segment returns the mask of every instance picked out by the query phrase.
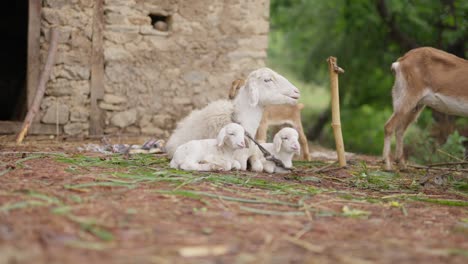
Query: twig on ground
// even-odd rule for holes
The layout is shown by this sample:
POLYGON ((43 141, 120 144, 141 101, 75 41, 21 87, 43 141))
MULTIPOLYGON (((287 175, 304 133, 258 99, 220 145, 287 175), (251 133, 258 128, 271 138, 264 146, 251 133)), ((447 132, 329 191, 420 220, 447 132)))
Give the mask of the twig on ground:
POLYGON ((286 236, 282 238, 282 239, 296 245, 301 247, 311 252, 316 253, 322 253, 325 249, 325 247, 323 246, 315 245, 303 240, 298 239, 293 237, 287 236, 286 236))
POLYGON ((417 165, 413 165, 409 164, 408 167, 416 168, 417 169, 434 170, 454 171, 457 172, 468 172, 468 169, 455 168, 443 167, 433 167, 417 165))
POLYGON ((462 162, 454 162, 438 163, 428 164, 427 166, 432 168, 432 167, 449 166, 464 165, 468 165, 468 161, 464 161, 462 162))
POLYGON ((332 163, 331 163, 319 168, 309 169, 304 172, 309 172, 318 173, 322 172, 326 170, 332 166, 337 164, 338 162, 336 161, 332 163))
POLYGON ((306 224, 299 232, 298 231, 294 237, 295 239, 299 239, 305 234, 312 230, 313 226, 311 223, 306 224))
POLYGON ((258 214, 274 216, 305 216, 305 213, 301 211, 276 211, 260 209, 250 207, 240 206, 239 209, 249 212, 258 214))
POLYGON ((19 151, 6 151, 4 152, 0 152, 0 155, 10 155, 27 154, 34 154, 51 155, 59 155, 66 156, 67 154, 63 152, 37 152, 19 151))
POLYGON ((203 196, 220 199, 221 200, 237 202, 245 203, 260 204, 267 204, 282 205, 292 207, 299 207, 299 205, 297 204, 267 199, 247 199, 227 196, 208 193, 204 192, 196 191, 188 191, 184 190, 176 191, 178 190, 172 191, 158 190, 155 192, 166 194, 170 194, 177 195, 178 193, 183 194, 187 194, 203 196))

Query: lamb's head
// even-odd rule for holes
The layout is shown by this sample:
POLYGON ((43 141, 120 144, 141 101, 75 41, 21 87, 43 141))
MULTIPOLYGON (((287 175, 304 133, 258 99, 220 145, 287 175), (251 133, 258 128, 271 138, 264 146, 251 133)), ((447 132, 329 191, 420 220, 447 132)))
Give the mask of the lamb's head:
POLYGON ((238 149, 243 148, 246 146, 245 139, 245 132, 244 128, 240 125, 236 123, 230 123, 222 128, 218 134, 217 139, 217 143, 218 147, 221 147, 225 145, 233 149, 238 149))
POLYGON ((284 77, 269 68, 260 68, 250 73, 247 79, 245 86, 247 89, 249 96, 250 104, 254 106, 256 105, 260 105, 264 106, 274 104, 296 104, 300 96, 299 88, 297 88, 284 77))
POLYGON ((275 149, 276 153, 282 151, 286 153, 294 153, 299 154, 300 152, 300 145, 298 141, 298 133, 295 129, 288 127, 286 127, 282 129, 274 136, 273 142, 275 149))

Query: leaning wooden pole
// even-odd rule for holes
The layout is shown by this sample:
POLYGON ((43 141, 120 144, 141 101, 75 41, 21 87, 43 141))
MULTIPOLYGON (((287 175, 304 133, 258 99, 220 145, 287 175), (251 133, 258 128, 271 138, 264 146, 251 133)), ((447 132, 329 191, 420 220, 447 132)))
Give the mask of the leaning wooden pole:
POLYGON ((339 164, 342 167, 346 166, 346 162, 344 144, 341 127, 340 114, 339 89, 338 73, 344 73, 343 69, 337 66, 337 59, 334 57, 328 57, 327 61, 329 65, 330 83, 331 87, 332 111, 332 125, 331 123, 333 129, 336 147, 339 164))
POLYGON ((40 77, 38 85, 34 99, 29 109, 26 117, 23 123, 22 127, 17 136, 16 141, 17 144, 21 144, 28 131, 35 116, 39 110, 41 102, 43 98, 46 88, 46 84, 49 79, 52 68, 54 64, 57 51, 58 44, 59 32, 56 28, 51 28, 50 35, 50 41, 46 63, 40 77))

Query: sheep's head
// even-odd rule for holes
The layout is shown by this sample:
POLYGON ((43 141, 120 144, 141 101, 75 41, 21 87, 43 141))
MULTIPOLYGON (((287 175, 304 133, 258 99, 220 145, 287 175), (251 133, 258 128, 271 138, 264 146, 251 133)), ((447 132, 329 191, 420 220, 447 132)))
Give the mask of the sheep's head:
POLYGON ((284 77, 269 68, 261 68, 254 71, 249 74, 245 87, 246 87, 249 95, 250 104, 254 106, 257 105, 262 105, 264 106, 274 104, 296 104, 300 96, 300 93, 298 89, 284 77))
POLYGON ((298 133, 295 129, 288 127, 284 127, 286 128, 281 129, 274 137, 273 141, 276 153, 282 151, 288 153, 294 153, 299 154, 300 152, 300 145, 298 141, 298 133))
POLYGON ((219 133, 217 137, 217 143, 218 147, 223 147, 221 146, 226 145, 234 149, 238 149, 243 148, 246 146, 245 139, 244 134, 245 136, 245 131, 243 127, 240 125, 236 123, 230 123, 222 128, 219 133))

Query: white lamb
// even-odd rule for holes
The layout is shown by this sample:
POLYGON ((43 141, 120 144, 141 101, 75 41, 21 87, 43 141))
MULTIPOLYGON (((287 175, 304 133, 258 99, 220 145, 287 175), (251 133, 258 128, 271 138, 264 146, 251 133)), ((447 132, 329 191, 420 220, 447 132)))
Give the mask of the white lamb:
POLYGON ((172 168, 187 170, 205 171, 220 170, 228 171, 232 169, 240 169, 241 167, 240 163, 233 158, 234 151, 237 149, 241 149, 245 148, 245 140, 244 136, 245 132, 244 128, 238 124, 234 123, 230 123, 220 130, 216 139, 212 139, 192 140, 178 147, 174 154, 170 164, 172 168))
MULTIPOLYGON (((273 156, 282 161, 286 168, 292 168, 292 159, 295 154, 300 154, 300 145, 298 140, 299 134, 295 129, 289 127, 285 127, 275 134, 273 139, 273 143, 262 143, 261 145, 273 155, 273 156)), ((269 161, 262 157, 263 170, 268 173, 281 172, 286 172, 286 170, 280 167, 276 166, 273 161, 269 161)))
MULTIPOLYGON (((272 70, 268 68, 261 68, 250 73, 246 81, 245 89, 240 89, 239 93, 234 100, 219 100, 211 103, 202 109, 193 111, 179 123, 166 144, 166 151, 171 158, 177 147, 191 140, 198 139, 214 138, 221 127, 229 123, 234 122, 241 124, 250 135, 255 136, 262 117, 263 109, 266 105, 283 104, 296 104, 300 95, 299 90, 285 78, 272 70)), ((247 155, 250 159, 253 171, 262 171, 262 166, 256 151, 256 145, 250 144, 250 151, 242 150, 238 157, 240 157, 241 169, 245 170, 247 166, 247 155)))

